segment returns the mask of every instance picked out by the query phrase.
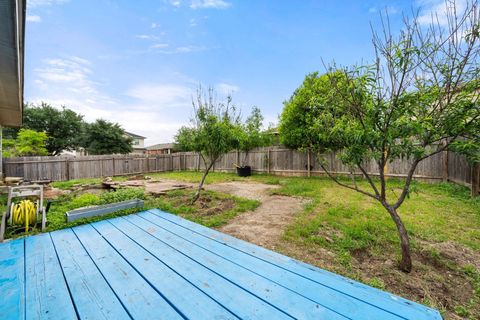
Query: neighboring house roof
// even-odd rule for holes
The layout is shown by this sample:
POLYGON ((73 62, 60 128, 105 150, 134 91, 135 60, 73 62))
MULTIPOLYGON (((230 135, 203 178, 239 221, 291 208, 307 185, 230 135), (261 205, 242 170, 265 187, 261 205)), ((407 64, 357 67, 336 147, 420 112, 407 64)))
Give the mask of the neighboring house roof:
POLYGON ((156 144, 151 146, 146 147, 147 150, 155 150, 170 149, 174 149, 175 145, 174 143, 164 143, 160 144, 156 144))
POLYGON ((140 136, 140 135, 125 131, 125 133, 133 138, 142 139, 146 139, 146 137, 142 136, 140 136))
POLYGON ((0 0, 0 98, 0 125, 10 127, 20 127, 22 124, 23 100, 24 72, 24 47, 26 0, 0 0))

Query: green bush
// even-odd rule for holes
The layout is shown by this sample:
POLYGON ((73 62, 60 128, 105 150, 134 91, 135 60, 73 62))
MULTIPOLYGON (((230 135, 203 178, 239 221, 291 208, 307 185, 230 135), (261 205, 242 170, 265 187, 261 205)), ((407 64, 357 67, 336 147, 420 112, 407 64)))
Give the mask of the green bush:
POLYGON ((106 204, 124 201, 127 200, 136 199, 140 199, 144 200, 145 198, 145 194, 144 190, 136 188, 135 189, 131 188, 133 189, 120 189, 114 192, 107 192, 100 195, 99 204, 106 204))

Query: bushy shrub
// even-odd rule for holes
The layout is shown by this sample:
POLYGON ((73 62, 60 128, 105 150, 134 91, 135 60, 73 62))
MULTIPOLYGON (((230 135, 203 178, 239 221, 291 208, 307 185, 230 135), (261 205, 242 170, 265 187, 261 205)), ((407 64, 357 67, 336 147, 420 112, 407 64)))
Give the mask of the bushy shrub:
POLYGON ((99 203, 102 204, 106 204, 124 201, 126 200, 137 199, 145 199, 145 194, 144 190, 135 188, 129 188, 127 189, 120 189, 114 192, 109 192, 101 194, 99 203))

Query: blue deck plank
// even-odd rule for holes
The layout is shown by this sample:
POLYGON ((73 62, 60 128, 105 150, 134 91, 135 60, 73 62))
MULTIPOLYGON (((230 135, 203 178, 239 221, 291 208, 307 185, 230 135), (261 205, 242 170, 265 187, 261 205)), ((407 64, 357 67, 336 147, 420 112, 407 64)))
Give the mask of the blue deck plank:
POLYGON ((50 233, 59 258, 63 272, 69 287, 75 305, 80 318, 83 319, 110 319, 115 320, 130 319, 130 317, 89 256, 71 229, 65 229, 50 233))
POLYGON ((26 269, 25 273, 26 301, 26 319, 67 319, 65 320, 77 319, 77 317, 58 259, 49 233, 37 235, 25 238, 25 265, 26 269))
MULTIPOLYGON (((191 252, 190 256, 196 260, 195 251, 204 251, 198 258, 205 256, 204 260, 208 268, 215 261, 211 268, 219 267, 219 272, 226 274, 233 272, 241 272, 240 268, 254 274, 248 277, 253 280, 262 277, 292 291, 290 296, 300 295, 313 302, 313 307, 318 304, 336 312, 346 318, 365 319, 405 319, 388 311, 374 307, 359 300, 353 299, 331 288, 319 286, 317 283, 302 277, 244 253, 203 237, 151 213, 143 213, 139 215, 126 217, 129 220, 147 230, 154 230, 149 232, 163 239, 167 239, 169 244, 185 252, 191 252), (142 223, 141 218, 147 219, 142 223), (197 246, 201 249, 193 249, 197 246)), ((231 276, 235 279, 235 273, 231 276)), ((307 310, 304 306, 302 310, 307 310)))
MULTIPOLYGON (((233 282, 274 305, 278 308, 288 313, 293 317, 301 319, 349 319, 342 310, 336 311, 332 308, 326 308, 324 303, 318 303, 309 299, 275 283, 266 278, 216 255, 200 247, 188 242, 181 238, 173 234, 166 231, 159 226, 150 221, 142 219, 138 216, 130 216, 125 219, 182 253, 190 258, 233 282)), ((353 309, 358 312, 363 310, 346 299, 342 301, 347 309, 353 309)), ((329 295, 324 298, 330 300, 336 300, 338 295, 329 295)), ((158 218, 162 223, 163 220, 153 215, 153 219, 158 218)), ((331 301, 324 301, 333 306, 331 301)))
POLYGON ((314 281, 320 285, 325 285, 338 291, 354 299, 361 300, 373 306, 396 313, 406 319, 431 320, 442 320, 440 313, 436 310, 389 293, 368 286, 355 281, 335 274, 308 264, 303 263, 288 257, 219 232, 157 209, 147 211, 149 213, 141 212, 140 216, 151 213, 176 224, 195 233, 229 247, 239 250, 252 256, 272 264, 310 280, 314 281))
POLYGON ((25 319, 25 287, 24 252, 24 239, 17 239, 19 240, 10 241, 0 246, 0 319, 10 320, 11 319, 25 319))
POLYGON ((183 314, 190 319, 238 319, 225 308, 187 281, 148 252, 115 227, 115 220, 93 223, 92 225, 111 245, 117 248, 119 253, 154 287, 173 305, 183 314))
POLYGON ((133 239, 144 248, 183 277, 206 293, 239 317, 243 319, 293 319, 287 314, 232 283, 223 277, 206 268, 170 247, 143 230, 122 219, 113 219, 112 223, 122 231, 133 239))
POLYGON ((83 225, 78 227, 74 227, 73 230, 100 271, 134 319, 182 319, 175 309, 162 298, 117 252, 114 248, 110 246, 91 225, 83 225))

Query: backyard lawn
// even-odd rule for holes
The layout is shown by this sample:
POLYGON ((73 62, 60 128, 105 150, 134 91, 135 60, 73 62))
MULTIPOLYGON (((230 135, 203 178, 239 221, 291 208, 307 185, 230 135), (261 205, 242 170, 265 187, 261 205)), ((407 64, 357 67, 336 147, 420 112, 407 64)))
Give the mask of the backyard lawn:
MULTIPOLYGON (((161 196, 148 195, 143 188, 126 188, 111 192, 101 191, 89 192, 88 186, 99 186, 101 179, 90 179, 51 183, 54 188, 71 191, 67 194, 58 196, 48 215, 48 231, 84 223, 88 220, 67 224, 64 219, 64 212, 75 208, 136 198, 144 199, 146 208, 159 208, 204 225, 215 228, 224 226, 241 213, 257 209, 262 201, 237 197, 208 189, 210 185, 226 182, 239 182, 260 183, 276 187, 269 191, 271 195, 302 197, 305 208, 293 216, 288 225, 281 230, 282 236, 269 242, 266 246, 284 254, 439 309, 447 319, 480 319, 480 200, 470 198, 467 188, 447 183, 437 184, 414 183, 414 191, 399 210, 412 239, 414 266, 412 273, 406 274, 398 270, 399 246, 395 226, 387 212, 372 200, 360 194, 343 188, 326 178, 309 178, 257 175, 247 178, 240 178, 233 174, 211 173, 207 178, 207 187, 200 199, 192 206, 188 203, 193 194, 193 189, 175 190, 161 196)), ((198 172, 172 172, 163 174, 150 174, 151 181, 166 179, 188 182, 197 182, 202 174, 198 172)), ((389 191, 392 195, 400 191, 394 188, 389 191)), ((134 211, 126 211, 115 215, 126 214, 134 211)), ((396 182, 390 181, 395 188, 396 182)), ((367 187, 361 181, 360 186, 367 187)))

